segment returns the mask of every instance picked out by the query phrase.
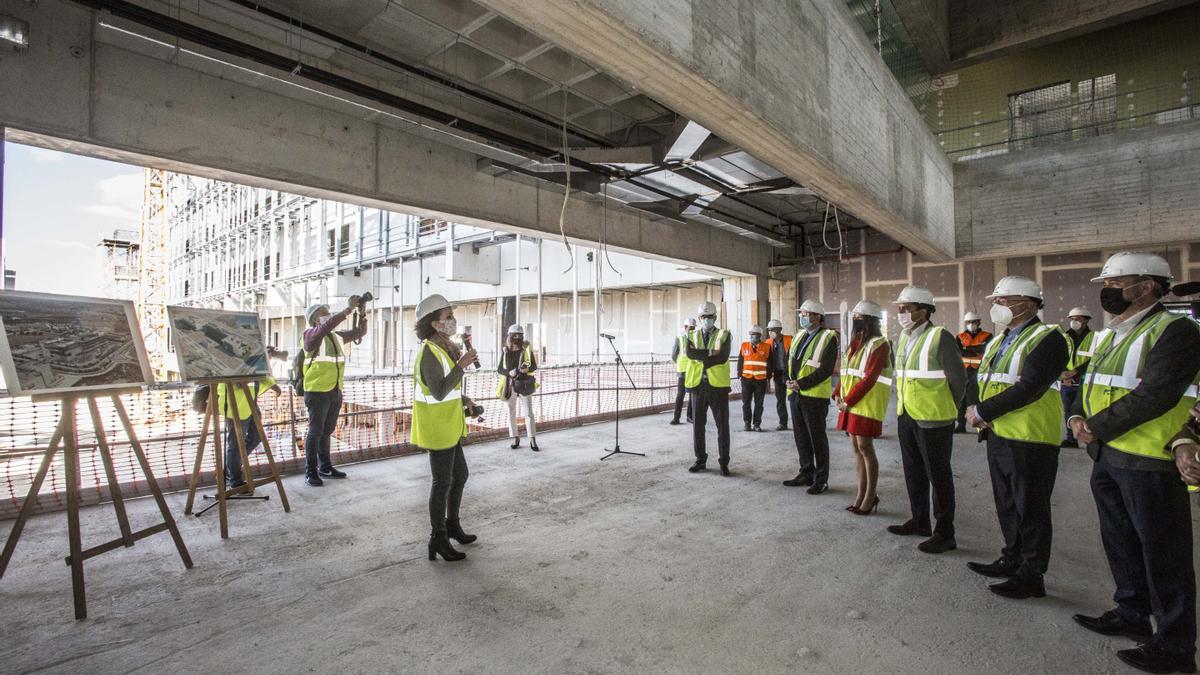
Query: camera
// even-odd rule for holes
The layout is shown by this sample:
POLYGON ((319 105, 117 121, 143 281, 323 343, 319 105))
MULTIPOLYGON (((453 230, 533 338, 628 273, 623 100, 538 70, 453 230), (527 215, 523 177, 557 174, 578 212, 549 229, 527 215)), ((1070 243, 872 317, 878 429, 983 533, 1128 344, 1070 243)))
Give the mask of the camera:
POLYGON ((482 418, 485 411, 483 406, 474 403, 471 405, 464 405, 464 411, 468 417, 478 418, 482 418))
POLYGON ((360 296, 360 303, 365 303, 374 300, 374 297, 372 293, 368 291, 360 296))

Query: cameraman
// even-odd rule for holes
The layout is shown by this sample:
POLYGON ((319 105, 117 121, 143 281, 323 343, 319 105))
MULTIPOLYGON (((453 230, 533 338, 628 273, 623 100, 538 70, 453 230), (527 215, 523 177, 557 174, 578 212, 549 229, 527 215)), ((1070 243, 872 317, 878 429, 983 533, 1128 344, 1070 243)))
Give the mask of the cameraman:
POLYGON ((307 464, 305 482, 314 487, 323 485, 323 478, 346 478, 346 474, 333 467, 330 457, 331 437, 336 428, 342 400, 345 366, 345 342, 360 340, 366 334, 367 322, 360 317, 351 330, 335 330, 353 311, 362 307, 362 297, 353 294, 348 300, 346 308, 336 314, 331 314, 328 305, 319 303, 310 305, 306 311, 306 320, 309 327, 303 334, 303 346, 306 358, 303 375, 304 397, 309 417, 309 425, 304 444, 307 464))
POLYGON ((465 353, 449 338, 458 331, 451 304, 442 295, 434 294, 422 300, 417 307, 415 332, 421 342, 418 346, 413 368, 414 380, 410 443, 428 452, 432 476, 430 499, 431 538, 428 547, 429 560, 434 560, 438 554, 448 561, 462 560, 467 556, 451 547, 449 538, 466 545, 478 538, 464 532, 460 524, 459 513, 463 489, 469 475, 461 440, 467 433, 465 409, 470 409, 473 416, 479 413, 477 406, 463 394, 464 368, 476 361, 477 353, 469 347, 465 353))

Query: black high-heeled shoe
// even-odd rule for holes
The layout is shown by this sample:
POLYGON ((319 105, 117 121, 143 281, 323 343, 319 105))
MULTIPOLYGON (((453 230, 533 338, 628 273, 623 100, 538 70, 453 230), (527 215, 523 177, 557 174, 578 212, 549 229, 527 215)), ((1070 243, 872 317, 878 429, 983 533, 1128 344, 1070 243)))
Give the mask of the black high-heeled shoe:
POLYGON ((458 522, 452 522, 448 521, 446 524, 447 534, 448 538, 452 539, 463 545, 470 544, 474 542, 479 538, 475 535, 466 533, 458 522))
POLYGON ((440 554, 445 561, 460 561, 466 558, 466 554, 455 550, 451 545, 446 534, 431 536, 428 548, 428 552, 429 560, 435 560, 440 554))
POLYGON ((531 451, 537 452, 541 451, 537 444, 536 440, 532 440, 534 441, 531 441, 530 446, 531 451))
POLYGON ((860 509, 856 508, 852 511, 857 515, 869 515, 875 511, 876 511, 878 506, 880 502, 880 497, 876 496, 872 505, 869 509, 860 509))
POLYGON ((511 449, 516 449, 520 447, 520 438, 518 437, 519 438, 515 438, 510 446, 511 449))

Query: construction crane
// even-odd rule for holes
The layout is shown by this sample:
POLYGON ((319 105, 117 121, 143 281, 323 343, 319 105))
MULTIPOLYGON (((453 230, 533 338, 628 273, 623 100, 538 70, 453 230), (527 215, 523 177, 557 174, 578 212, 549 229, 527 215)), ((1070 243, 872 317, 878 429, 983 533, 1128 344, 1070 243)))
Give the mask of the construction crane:
POLYGON ((147 353, 157 381, 167 380, 166 361, 167 350, 166 299, 166 172, 160 169, 146 168, 144 172, 144 190, 141 220, 137 307, 147 353))

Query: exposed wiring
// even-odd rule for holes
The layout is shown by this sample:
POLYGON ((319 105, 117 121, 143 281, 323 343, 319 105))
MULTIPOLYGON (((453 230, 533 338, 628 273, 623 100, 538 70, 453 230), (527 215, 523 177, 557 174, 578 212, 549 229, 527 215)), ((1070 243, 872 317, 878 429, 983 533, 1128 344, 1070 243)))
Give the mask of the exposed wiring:
POLYGON ((843 232, 840 223, 837 206, 827 201, 823 223, 822 234, 822 240, 824 245, 827 250, 835 250, 839 252, 839 261, 844 252, 844 241, 843 232), (830 247, 827 237, 827 229, 829 221, 829 212, 831 205, 833 209, 835 226, 837 230, 838 238, 838 248, 830 247))
POLYGON ((565 233, 565 213, 571 190, 571 173, 570 148, 568 143, 566 106, 567 100, 566 89, 563 89, 562 126, 562 139, 563 155, 565 162, 565 186, 564 197, 560 212, 559 221, 560 234, 570 261, 568 267, 562 272, 565 274, 572 271, 574 264, 574 258, 571 245, 565 233))
POLYGON ((607 192, 608 184, 606 181, 602 187, 602 197, 603 201, 602 212, 601 245, 601 251, 607 264, 619 277, 623 278, 623 274, 615 268, 608 253, 607 244, 607 219, 608 203, 607 192))

